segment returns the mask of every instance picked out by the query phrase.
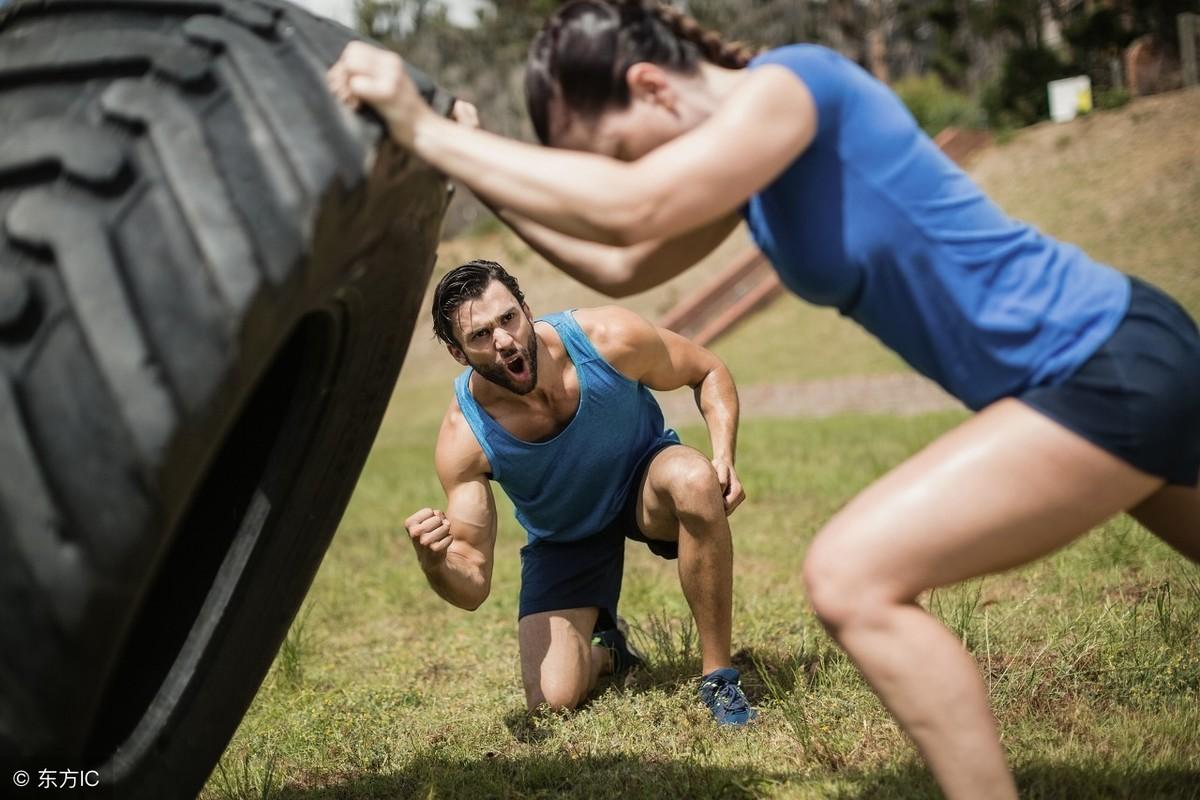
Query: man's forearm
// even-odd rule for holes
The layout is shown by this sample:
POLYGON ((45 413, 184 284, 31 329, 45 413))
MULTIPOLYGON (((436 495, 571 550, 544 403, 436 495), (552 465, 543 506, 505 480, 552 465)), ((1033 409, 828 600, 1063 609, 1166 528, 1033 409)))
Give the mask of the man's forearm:
POLYGON ((708 429, 714 460, 725 461, 732 465, 735 461, 737 433, 739 417, 739 402, 735 385, 729 370, 722 365, 709 372, 701 383, 695 387, 696 402, 708 429))
POLYGON ((437 594, 450 604, 468 611, 473 611, 479 607, 488 596, 489 590, 486 580, 479 569, 449 556, 434 566, 421 565, 429 584, 437 594))

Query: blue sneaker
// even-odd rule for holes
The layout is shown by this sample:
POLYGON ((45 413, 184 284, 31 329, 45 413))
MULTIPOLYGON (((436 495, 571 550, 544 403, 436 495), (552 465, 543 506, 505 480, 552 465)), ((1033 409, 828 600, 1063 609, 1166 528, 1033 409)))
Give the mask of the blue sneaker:
POLYGON ((699 692, 700 698, 709 709, 718 724, 741 726, 753 721, 757 716, 757 712, 750 707, 746 697, 739 684, 740 674, 738 670, 731 667, 717 669, 702 677, 699 692))
POLYGON ((612 662, 612 676, 619 677, 633 669, 644 665, 644 657, 628 644, 628 625, 623 618, 617 617, 617 628, 608 629, 594 633, 592 639, 592 645, 606 648, 609 652, 612 662))

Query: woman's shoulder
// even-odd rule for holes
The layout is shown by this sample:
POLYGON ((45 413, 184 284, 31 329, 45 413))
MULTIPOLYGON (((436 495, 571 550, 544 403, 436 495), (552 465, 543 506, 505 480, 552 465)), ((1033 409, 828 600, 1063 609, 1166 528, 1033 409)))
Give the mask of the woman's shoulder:
POLYGON ((768 64, 780 64, 786 66, 803 66, 836 68, 855 64, 833 49, 823 45, 812 43, 793 43, 765 50, 754 57, 750 63, 751 68, 768 64))
POLYGON ((761 53, 750 62, 751 69, 772 65, 776 65, 789 70, 801 80, 812 94, 819 113, 831 114, 839 107, 841 97, 852 88, 862 70, 857 64, 831 48, 822 45, 806 43, 798 43, 778 47, 761 53))

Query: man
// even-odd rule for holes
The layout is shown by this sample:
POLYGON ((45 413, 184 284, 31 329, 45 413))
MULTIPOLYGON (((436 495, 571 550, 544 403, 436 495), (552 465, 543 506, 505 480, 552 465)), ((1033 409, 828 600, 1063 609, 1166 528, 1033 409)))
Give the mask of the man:
POLYGON ((494 261, 474 261, 452 270, 438 283, 433 302, 434 331, 464 367, 439 434, 434 462, 447 497, 446 512, 425 508, 410 516, 405 524, 429 583, 449 603, 473 611, 489 596, 497 517, 489 480, 499 482, 514 503, 517 518, 529 535, 522 552, 519 633, 522 675, 528 708, 575 709, 605 673, 620 674, 641 662, 629 647, 617 616, 625 538, 645 542, 659 556, 678 559, 680 581, 698 628, 703 666, 700 695, 718 723, 742 725, 754 719, 730 662, 732 549, 728 516, 745 497, 733 467, 738 411, 736 390, 727 368, 712 353, 621 308, 612 306, 563 312, 534 322, 516 280, 494 261), (662 414, 649 389, 668 390, 692 385, 711 437, 713 460, 680 443, 674 431, 664 429, 662 414))

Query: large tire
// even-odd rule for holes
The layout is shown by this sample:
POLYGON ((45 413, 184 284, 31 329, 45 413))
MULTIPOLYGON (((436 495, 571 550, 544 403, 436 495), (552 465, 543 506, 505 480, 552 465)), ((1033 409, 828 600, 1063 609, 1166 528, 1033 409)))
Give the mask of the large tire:
MULTIPOLYGON (((0 9, 0 763, 6 792, 13 769, 38 770, 97 769, 106 796, 160 800, 197 794, 258 688, 315 574, 366 458, 404 357, 433 261, 448 189, 442 177, 387 143, 378 120, 341 109, 324 87, 324 72, 354 33, 276 0, 33 0, 0 9)), ((427 98, 443 111, 451 99, 430 89, 427 98)))

